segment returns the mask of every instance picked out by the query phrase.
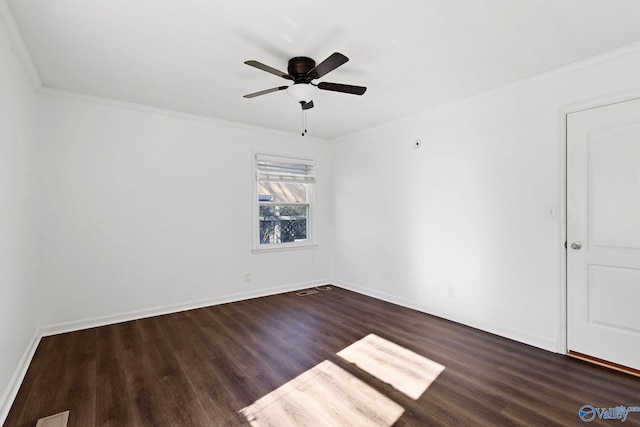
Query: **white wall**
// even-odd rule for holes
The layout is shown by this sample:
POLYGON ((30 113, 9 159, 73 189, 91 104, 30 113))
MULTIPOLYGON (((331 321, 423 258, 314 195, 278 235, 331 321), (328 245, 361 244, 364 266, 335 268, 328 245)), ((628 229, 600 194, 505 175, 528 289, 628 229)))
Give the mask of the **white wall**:
POLYGON ((35 141, 36 97, 19 62, 13 53, 4 27, 0 21, 0 422, 4 419, 20 379, 21 364, 25 362, 24 355, 34 343, 37 332, 37 317, 36 313, 38 260, 37 231, 37 179, 35 141))
POLYGON ((562 349, 563 259, 564 230, 561 219, 548 219, 546 205, 563 205, 563 127, 560 111, 567 105, 637 89, 640 85, 640 54, 636 49, 580 65, 567 70, 462 101, 438 110, 425 113, 341 139, 332 146, 334 190, 334 239, 332 245, 332 274, 336 282, 351 288, 551 350, 562 349), (411 145, 416 138, 422 138, 422 147, 416 150, 411 145))
POLYGON ((45 91, 40 98, 40 134, 43 178, 42 225, 44 259, 42 269, 40 324, 53 331, 154 313, 236 299, 300 287, 310 283, 325 283, 328 276, 330 198, 329 177, 329 146, 324 142, 305 137, 265 131, 119 104, 45 91), (254 150, 314 158, 317 162, 318 245, 315 249, 252 254, 252 154, 254 150), (251 273, 251 281, 245 281, 245 273, 251 273))

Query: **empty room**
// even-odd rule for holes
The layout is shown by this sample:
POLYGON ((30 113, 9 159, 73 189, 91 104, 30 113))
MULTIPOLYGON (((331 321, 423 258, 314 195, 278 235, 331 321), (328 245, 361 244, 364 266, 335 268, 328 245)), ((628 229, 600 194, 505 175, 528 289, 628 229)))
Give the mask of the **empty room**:
POLYGON ((0 0, 0 423, 6 427, 171 426, 521 426, 640 425, 640 5, 637 0, 400 0, 395 2, 140 0, 0 0))

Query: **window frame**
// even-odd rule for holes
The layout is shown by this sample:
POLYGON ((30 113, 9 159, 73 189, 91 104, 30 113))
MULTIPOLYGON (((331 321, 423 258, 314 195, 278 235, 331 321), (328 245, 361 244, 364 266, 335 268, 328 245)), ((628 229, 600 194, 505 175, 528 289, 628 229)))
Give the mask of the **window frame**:
MULTIPOLYGON (((316 163, 315 159, 304 157, 296 157, 270 153, 259 151, 253 152, 252 161, 253 170, 252 179, 253 212, 252 243, 252 250, 254 253, 307 248, 317 246, 315 238, 315 175, 316 163), (313 178, 312 182, 305 182, 307 193, 307 202, 292 202, 260 201, 258 188, 260 180, 258 178, 259 169, 258 164, 259 159, 267 159, 282 163, 301 164, 310 165, 314 172, 309 176, 313 178), (306 219, 307 237, 304 241, 275 243, 260 243, 260 206, 307 206, 307 214, 306 219)), ((296 182, 284 180, 272 182, 296 182)))

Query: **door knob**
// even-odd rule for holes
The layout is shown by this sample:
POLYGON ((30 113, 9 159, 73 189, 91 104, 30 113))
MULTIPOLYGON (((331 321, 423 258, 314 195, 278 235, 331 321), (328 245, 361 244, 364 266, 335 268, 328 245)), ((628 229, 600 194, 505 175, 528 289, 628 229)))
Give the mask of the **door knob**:
POLYGON ((580 250, 582 247, 582 243, 580 242, 574 242, 570 245, 572 249, 576 250, 580 250))

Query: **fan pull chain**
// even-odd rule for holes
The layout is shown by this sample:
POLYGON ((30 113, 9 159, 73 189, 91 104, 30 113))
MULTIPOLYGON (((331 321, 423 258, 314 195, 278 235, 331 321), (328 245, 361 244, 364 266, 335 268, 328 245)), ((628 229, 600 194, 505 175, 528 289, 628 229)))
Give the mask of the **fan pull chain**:
POLYGON ((304 110, 302 110, 302 131, 301 135, 303 136, 307 133, 306 122, 306 111, 304 110))

